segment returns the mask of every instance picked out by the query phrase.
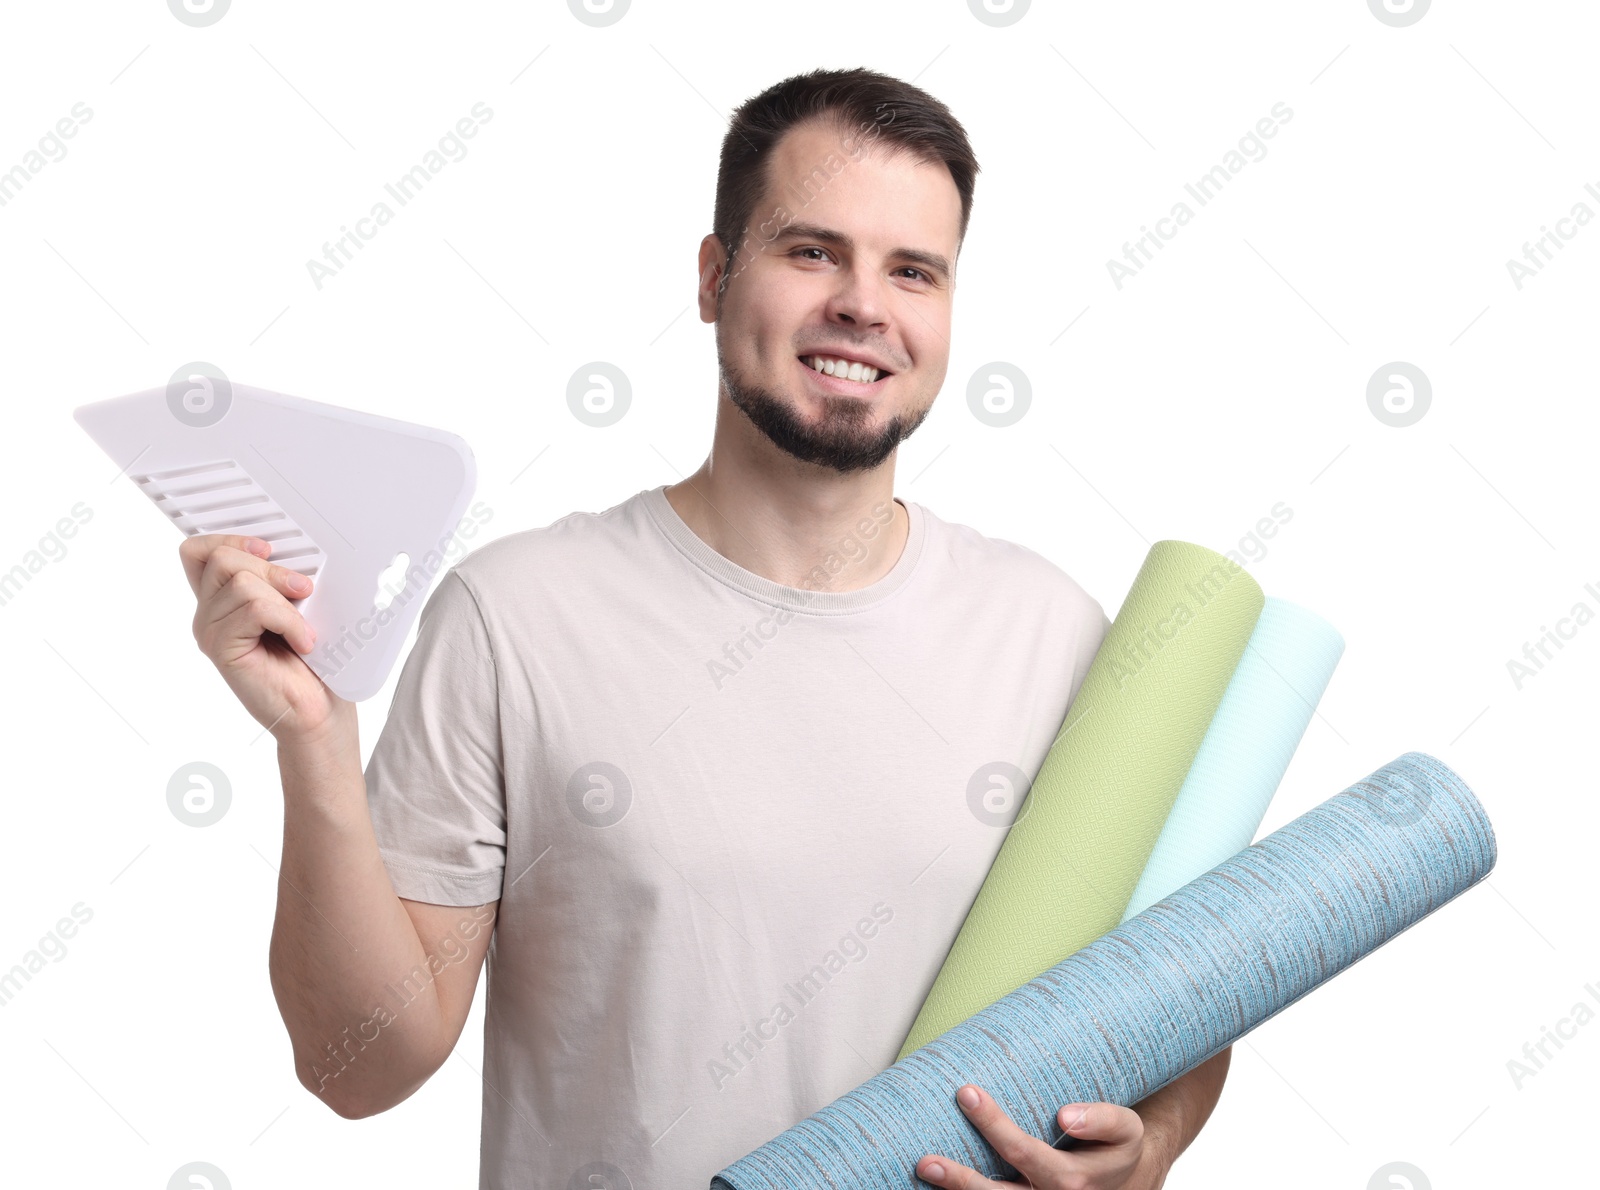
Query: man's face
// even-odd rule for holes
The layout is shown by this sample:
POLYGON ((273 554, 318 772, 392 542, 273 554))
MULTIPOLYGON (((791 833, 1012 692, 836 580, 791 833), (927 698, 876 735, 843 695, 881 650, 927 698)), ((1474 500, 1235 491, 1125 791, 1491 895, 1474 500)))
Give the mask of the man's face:
POLYGON ((945 379, 961 204, 947 168, 880 151, 871 128, 853 131, 854 143, 823 123, 795 126, 776 144, 768 163, 768 191, 752 213, 745 240, 726 255, 714 236, 701 244, 701 319, 715 322, 721 384, 729 397, 771 441, 796 458, 845 473, 877 466, 922 422, 945 379), (816 359, 873 362, 888 373, 871 382, 816 370, 816 359), (729 278, 720 298, 716 292, 724 272, 729 278))

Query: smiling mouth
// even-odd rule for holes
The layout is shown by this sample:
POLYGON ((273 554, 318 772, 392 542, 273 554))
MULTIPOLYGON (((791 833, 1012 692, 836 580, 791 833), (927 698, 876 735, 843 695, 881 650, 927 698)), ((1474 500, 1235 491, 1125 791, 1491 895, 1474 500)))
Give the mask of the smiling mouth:
POLYGON ((890 378, 895 373, 839 357, 818 354, 798 356, 798 360, 826 387, 838 391, 869 391, 876 385, 890 378))

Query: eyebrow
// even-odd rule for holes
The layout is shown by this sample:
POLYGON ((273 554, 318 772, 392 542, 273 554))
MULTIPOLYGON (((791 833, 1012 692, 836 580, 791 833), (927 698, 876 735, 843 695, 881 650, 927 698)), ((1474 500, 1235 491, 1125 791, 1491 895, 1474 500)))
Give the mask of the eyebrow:
MULTIPOLYGON (((849 253, 856 249, 855 241, 845 233, 816 224, 797 222, 788 224, 771 242, 801 239, 816 240, 837 245, 849 253)), ((901 247, 891 250, 890 256, 919 264, 938 276, 941 281, 948 281, 952 269, 943 255, 912 248, 901 247)))

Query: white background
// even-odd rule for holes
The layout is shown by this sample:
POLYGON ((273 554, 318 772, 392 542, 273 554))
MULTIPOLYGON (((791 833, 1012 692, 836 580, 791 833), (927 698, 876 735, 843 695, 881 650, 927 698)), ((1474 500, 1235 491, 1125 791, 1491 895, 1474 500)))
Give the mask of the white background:
MULTIPOLYGON (((1408 749, 1431 751, 1466 777, 1493 817, 1501 853, 1493 877, 1238 1044, 1222 1101, 1169 1186, 1363 1188, 1385 1162, 1413 1162, 1433 1187, 1570 1186, 1593 1162, 1576 1138, 1593 1124, 1600 1023, 1585 1026, 1518 1088, 1506 1064, 1600 985, 1591 900, 1596 808, 1592 755, 1600 626, 1586 625, 1519 691, 1505 664, 1600 585, 1593 521, 1597 224, 1588 224, 1519 291, 1505 264, 1600 185, 1592 128, 1596 13, 1585 3, 1442 3, 1405 29, 1381 23, 1364 3, 1046 4, 997 29, 954 0, 766 6, 638 0, 617 24, 591 28, 559 4, 236 3, 214 26, 186 27, 159 1, 7 5, 0 30, 0 171, 13 167, 80 101, 94 116, 0 211, 0 320, 5 378, 0 571, 19 563, 78 501, 93 517, 0 611, 8 769, 0 970, 18 961, 80 901, 94 916, 0 1013, 8 1183, 161 1188, 184 1162, 212 1161, 236 1186, 476 1186, 483 994, 453 1059, 401 1107, 357 1123, 336 1118, 297 1083, 265 968, 283 816, 273 748, 195 648, 175 534, 69 418, 74 405, 164 384, 182 362, 211 360, 237 381, 454 430, 473 445, 493 536, 606 506, 694 471, 708 448, 716 388, 712 331, 690 307, 727 113, 783 76, 817 67, 869 66, 927 87, 964 121, 983 167, 960 271, 947 390, 898 458, 897 495, 1051 557, 1114 613, 1151 541, 1175 537, 1229 550, 1280 500, 1294 511, 1250 569, 1266 591, 1312 607, 1343 631, 1348 648, 1263 827, 1268 832, 1408 749), (494 119, 347 267, 318 290, 305 266, 481 100, 494 119), (1281 100, 1294 112, 1267 149, 1119 291, 1105 266, 1281 100), (590 359, 616 363, 633 382, 633 408, 615 427, 583 426, 566 408, 567 377, 590 359), (167 777, 194 759, 219 764, 233 784, 231 812, 206 830, 180 824, 164 802, 167 777), (983 426, 965 405, 967 378, 996 359, 1029 375, 1034 404, 1013 428, 983 426), (1368 377, 1398 359, 1430 377, 1433 403, 1416 425, 1392 428, 1367 408, 1368 377)), ((388 689, 361 709, 368 750, 388 707, 388 689)))

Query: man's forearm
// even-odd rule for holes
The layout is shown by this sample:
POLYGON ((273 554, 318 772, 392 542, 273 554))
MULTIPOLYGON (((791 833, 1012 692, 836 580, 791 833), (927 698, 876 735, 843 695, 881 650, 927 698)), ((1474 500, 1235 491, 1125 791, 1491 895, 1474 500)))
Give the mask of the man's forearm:
POLYGON ((284 839, 277 904, 269 952, 269 980, 289 1034, 299 1081, 341 1115, 359 1116, 385 1109, 416 1090, 438 1065, 439 1004, 437 984, 422 975, 430 964, 415 927, 389 882, 373 834, 354 726, 338 742, 324 746, 279 742, 279 762, 285 795, 284 839), (385 979, 403 987, 411 975, 421 987, 416 1006, 394 1015, 383 1010, 385 979), (372 1045, 381 1026, 383 1045, 372 1045))
POLYGON ((1142 1119, 1146 1129, 1146 1146, 1163 1171, 1169 1168, 1199 1133, 1218 1101, 1231 1059, 1231 1046, 1133 1106, 1142 1119))

